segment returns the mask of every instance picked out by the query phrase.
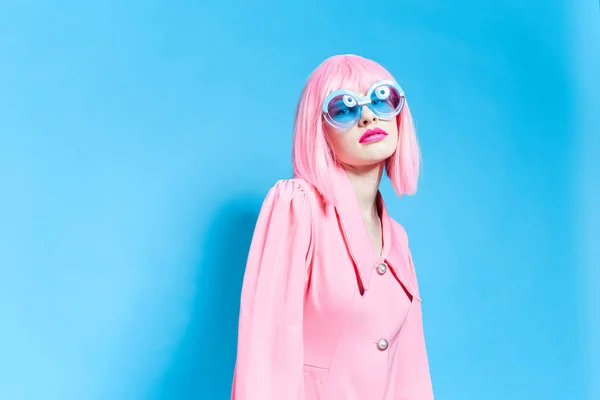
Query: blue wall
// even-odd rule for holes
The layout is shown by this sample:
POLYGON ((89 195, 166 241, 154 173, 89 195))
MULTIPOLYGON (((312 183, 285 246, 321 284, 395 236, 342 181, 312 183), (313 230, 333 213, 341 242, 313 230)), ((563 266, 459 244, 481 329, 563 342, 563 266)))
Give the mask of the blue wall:
POLYGON ((451 6, 445 1, 381 1, 381 13, 363 1, 329 2, 220 2, 219 6, 180 1, 122 2, 0 2, 0 399, 90 400, 123 399, 227 399, 235 356, 238 301, 247 249, 262 199, 275 180, 291 176, 291 131, 296 102, 307 75, 325 58, 335 53, 357 53, 381 61, 402 83, 414 113, 424 158, 422 182, 416 197, 396 199, 387 180, 382 186, 391 214, 407 228, 419 274, 434 387, 438 399, 584 399, 586 368, 582 361, 582 269, 574 259, 577 203, 574 199, 577 149, 573 133, 578 117, 575 98, 595 74, 576 80, 573 56, 575 13, 565 2, 503 0, 491 4, 470 0, 451 6))

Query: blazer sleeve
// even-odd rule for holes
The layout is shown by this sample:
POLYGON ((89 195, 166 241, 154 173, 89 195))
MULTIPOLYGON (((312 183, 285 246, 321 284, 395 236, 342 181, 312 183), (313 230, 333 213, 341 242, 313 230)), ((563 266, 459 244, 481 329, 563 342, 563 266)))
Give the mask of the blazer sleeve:
POLYGON ((284 180, 276 183, 266 197, 258 217, 249 252, 241 292, 236 365, 234 369, 231 400, 299 400, 304 398, 303 387, 303 309, 306 277, 311 248, 312 228, 309 202, 306 194, 295 180, 284 180))
MULTIPOLYGON (((402 329, 399 346, 399 375, 396 387, 397 387, 395 400, 433 400, 434 397, 424 333, 422 310, 420 295, 413 296, 411 308, 402 329)), ((413 286, 418 294, 418 284, 410 250, 408 250, 408 256, 409 266, 412 272, 413 286)))

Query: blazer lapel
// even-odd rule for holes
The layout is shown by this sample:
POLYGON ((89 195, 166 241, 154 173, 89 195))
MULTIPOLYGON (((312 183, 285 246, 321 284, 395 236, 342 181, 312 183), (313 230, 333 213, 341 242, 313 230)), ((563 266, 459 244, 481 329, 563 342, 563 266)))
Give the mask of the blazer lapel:
POLYGON ((399 235, 394 235, 396 236, 392 246, 391 246, 387 261, 390 267, 393 269, 401 283, 412 296, 419 301, 421 301, 419 293, 411 257, 407 242, 399 235))
POLYGON ((342 232, 349 252, 354 262, 363 292, 369 289, 371 275, 377 263, 378 258, 375 253, 359 206, 353 189, 344 171, 344 176, 336 182, 336 196, 338 203, 335 207, 342 232))

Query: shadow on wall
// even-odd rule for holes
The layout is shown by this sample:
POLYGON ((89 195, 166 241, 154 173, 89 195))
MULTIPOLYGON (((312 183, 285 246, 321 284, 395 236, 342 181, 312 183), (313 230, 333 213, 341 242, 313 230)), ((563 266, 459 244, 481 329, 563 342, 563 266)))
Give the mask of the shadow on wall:
POLYGON ((225 204, 213 214, 204 234, 199 263, 197 267, 198 275, 191 320, 163 378, 152 398, 164 400, 221 400, 230 398, 233 370, 235 363, 237 343, 237 329, 240 293, 249 248, 262 200, 255 197, 239 196, 225 204))

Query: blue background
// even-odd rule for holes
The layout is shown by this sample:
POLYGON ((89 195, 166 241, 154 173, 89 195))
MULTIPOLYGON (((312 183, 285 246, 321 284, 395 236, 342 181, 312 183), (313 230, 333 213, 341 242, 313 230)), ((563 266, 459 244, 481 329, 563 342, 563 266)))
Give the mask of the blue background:
POLYGON ((364 2, 222 2, 218 5, 158 0, 142 2, 0 2, 0 399, 176 399, 228 399, 235 356, 238 303, 246 254, 260 204, 274 181, 291 176, 291 133, 296 102, 308 74, 327 56, 351 52, 375 59, 389 69, 404 87, 414 114, 425 163, 418 195, 397 200, 387 180, 382 186, 391 214, 407 228, 419 275, 432 377, 437 399, 582 399, 600 391, 589 384, 594 363, 587 350, 598 343, 587 327, 599 327, 591 318, 593 267, 600 258, 592 245, 597 225, 587 216, 599 199, 594 165, 597 127, 598 8, 598 4, 505 0, 487 4, 472 0, 452 5, 444 1, 380 1, 375 9, 364 2))
POLYGON ((580 275, 580 286, 584 301, 582 305, 587 317, 580 320, 580 332, 584 349, 583 358, 589 379, 588 394, 591 399, 600 399, 600 311, 600 237, 600 156, 600 76, 600 16, 597 3, 592 2, 582 3, 576 10, 576 23, 573 27, 577 37, 572 46, 573 52, 571 61, 576 67, 577 94, 576 99, 576 130, 578 134, 574 136, 577 150, 576 169, 577 173, 573 180, 576 182, 578 203, 576 208, 577 236, 576 258, 585 273, 580 275))

